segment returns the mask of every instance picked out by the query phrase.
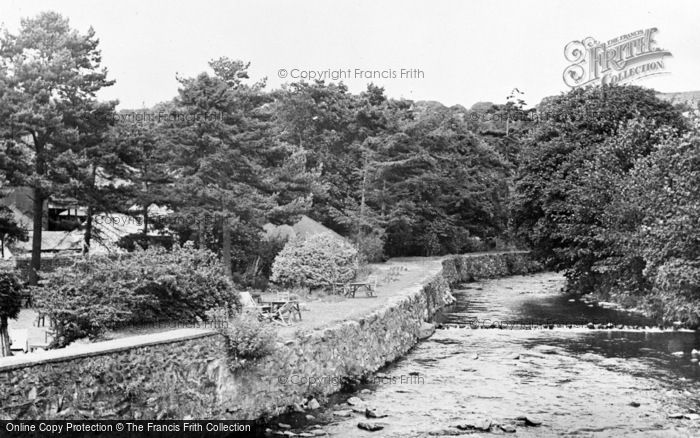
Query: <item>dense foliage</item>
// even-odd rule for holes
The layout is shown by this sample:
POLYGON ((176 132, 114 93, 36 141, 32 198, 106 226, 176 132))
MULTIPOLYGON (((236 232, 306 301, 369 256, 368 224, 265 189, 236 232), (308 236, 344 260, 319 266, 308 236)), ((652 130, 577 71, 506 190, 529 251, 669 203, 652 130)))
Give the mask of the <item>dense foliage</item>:
POLYGON ((13 272, 5 271, 0 271, 0 356, 8 356, 11 354, 9 342, 8 323, 8 319, 17 317, 20 311, 22 302, 22 294, 23 286, 17 277, 13 272))
POLYGON ((324 233, 304 239, 294 239, 288 242, 276 257, 272 266, 271 281, 283 285, 316 288, 330 285, 337 282, 345 282, 353 279, 357 271, 358 265, 357 250, 351 245, 343 240, 328 233, 324 233))
POLYGON ((520 234, 550 267, 567 270, 570 288, 583 293, 593 292, 607 299, 615 299, 629 305, 644 307, 652 314, 668 322, 678 320, 693 325, 700 323, 697 283, 698 204, 696 155, 697 145, 695 130, 688 134, 689 123, 679 109, 657 98, 653 91, 631 86, 605 86, 574 90, 567 94, 545 100, 538 108, 541 123, 532 129, 520 156, 513 212, 513 219, 520 234))
POLYGON ((107 330, 123 325, 136 325, 164 321, 191 322, 198 318, 205 319, 207 310, 217 307, 237 308, 239 295, 234 290, 215 254, 187 245, 183 247, 175 246, 170 252, 160 248, 142 249, 118 258, 96 257, 77 261, 74 266, 59 269, 47 275, 45 284, 35 289, 35 298, 39 311, 48 315, 55 324, 57 345, 64 345, 81 337, 95 337, 107 330))
POLYGON ((275 329, 272 325, 259 321, 256 316, 244 312, 234 318, 230 319, 222 331, 227 340, 229 352, 232 360, 230 367, 234 369, 245 366, 247 362, 260 359, 272 353, 275 349, 277 338, 277 333, 275 329))
POLYGON ((696 128, 684 135, 667 138, 660 142, 649 155, 637 161, 627 178, 622 182, 620 192, 615 201, 615 206, 606 215, 607 222, 617 226, 625 219, 623 231, 615 235, 617 245, 630 252, 630 256, 636 258, 643 267, 640 275, 643 279, 642 287, 614 291, 621 299, 632 298, 666 321, 680 320, 693 326, 700 326, 700 133, 696 128), (630 222, 636 224, 634 228, 629 227, 630 222))

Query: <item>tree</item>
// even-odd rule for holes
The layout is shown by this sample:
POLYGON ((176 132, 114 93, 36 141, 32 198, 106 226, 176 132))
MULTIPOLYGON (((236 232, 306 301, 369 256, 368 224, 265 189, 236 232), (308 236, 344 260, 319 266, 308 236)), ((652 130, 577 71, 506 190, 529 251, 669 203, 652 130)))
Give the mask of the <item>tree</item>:
POLYGON ((166 133, 161 124, 168 119, 168 115, 175 111, 173 102, 167 102, 156 106, 141 114, 137 111, 122 111, 119 115, 120 122, 113 127, 110 137, 115 149, 119 150, 124 163, 128 166, 127 178, 131 184, 130 204, 140 207, 138 214, 142 215, 143 222, 142 235, 147 235, 150 226, 160 224, 152 224, 149 215, 149 209, 152 205, 167 206, 172 205, 171 187, 174 180, 174 174, 170 165, 171 156, 166 138, 166 133))
POLYGON ((27 233, 26 229, 15 221, 12 211, 6 206, 0 204, 0 259, 4 258, 6 244, 11 243, 16 240, 27 240, 27 233))
POLYGON ((627 177, 619 185, 619 190, 606 216, 606 221, 621 230, 616 237, 626 250, 639 260, 646 288, 639 290, 622 289, 629 295, 642 295, 642 301, 649 306, 654 313, 668 322, 680 321, 696 327, 700 324, 700 218, 698 211, 700 197, 700 134, 696 128, 684 135, 673 135, 669 133, 661 138, 649 154, 635 162, 627 177))
POLYGON ((601 261, 618 255, 610 241, 610 233, 603 221, 603 216, 615 194, 617 185, 631 169, 637 159, 650 153, 658 137, 654 134, 658 128, 681 130, 686 129, 686 123, 680 112, 669 103, 659 100, 652 91, 633 86, 604 86, 573 90, 566 94, 544 100, 537 109, 538 123, 533 127, 522 150, 516 183, 516 193, 513 203, 513 219, 519 234, 550 267, 567 270, 573 287, 582 291, 590 291, 603 280, 601 261))
POLYGON ((11 143, 10 148, 21 151, 29 166, 22 172, 11 170, 13 184, 30 186, 33 190, 32 256, 30 282, 35 285, 41 265, 41 242, 44 201, 50 196, 57 182, 66 182, 67 177, 60 163, 69 161, 68 152, 79 154, 84 145, 82 141, 92 128, 80 122, 90 120, 96 107, 95 92, 115 82, 107 79, 106 69, 100 69, 101 57, 95 32, 91 27, 84 35, 70 28, 69 21, 56 12, 44 12, 33 18, 22 20, 19 31, 15 36, 6 31, 0 40, 0 106, 7 117, 2 117, 2 131, 5 141, 11 143))
POLYGON ((166 125, 169 144, 173 151, 173 170, 177 177, 173 188, 179 200, 174 218, 207 220, 221 231, 220 249, 226 271, 232 277, 232 231, 239 228, 260 227, 266 221, 272 219, 276 221, 301 213, 310 206, 311 194, 309 182, 314 174, 307 172, 304 152, 277 141, 272 134, 270 106, 273 97, 263 91, 264 83, 246 84, 248 64, 222 58, 209 63, 215 74, 202 73, 195 78, 180 78, 181 88, 175 103, 175 109, 166 125), (290 183, 295 189, 285 188, 282 182, 290 183))
POLYGON ((314 198, 312 216, 327 226, 346 234, 352 233, 352 227, 348 221, 344 221, 338 212, 343 212, 348 196, 355 197, 360 187, 360 176, 356 171, 357 163, 361 161, 360 139, 355 112, 359 103, 357 97, 350 94, 344 84, 325 84, 322 80, 311 83, 294 83, 283 86, 282 90, 275 93, 274 122, 279 140, 307 151, 308 166, 321 172, 323 189, 318 191, 314 198))

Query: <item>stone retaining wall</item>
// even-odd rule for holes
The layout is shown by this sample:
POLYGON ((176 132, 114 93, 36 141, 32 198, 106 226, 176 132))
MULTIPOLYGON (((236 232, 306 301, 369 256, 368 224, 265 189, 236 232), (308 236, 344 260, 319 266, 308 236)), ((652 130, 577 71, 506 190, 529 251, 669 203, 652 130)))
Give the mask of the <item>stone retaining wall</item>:
POLYGON ((400 357, 417 343, 421 326, 439 310, 453 301, 450 285, 476 278, 484 278, 529 272, 537 268, 528 259, 527 253, 503 253, 445 257, 441 272, 412 287, 405 295, 393 298, 384 306, 358 320, 345 321, 305 334, 278 346, 276 352, 255 364, 250 364, 234 372, 228 366, 225 338, 214 331, 189 329, 86 345, 80 351, 54 350, 29 356, 0 360, 0 419, 103 418, 143 419, 162 418, 218 418, 251 419, 279 414, 309 396, 318 397, 338 392, 346 378, 367 375, 400 357))

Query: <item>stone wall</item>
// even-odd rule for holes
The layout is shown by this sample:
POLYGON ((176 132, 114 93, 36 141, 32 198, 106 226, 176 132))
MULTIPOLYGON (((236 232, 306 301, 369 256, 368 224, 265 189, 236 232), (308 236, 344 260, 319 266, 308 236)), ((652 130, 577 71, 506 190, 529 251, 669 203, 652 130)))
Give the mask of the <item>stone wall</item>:
POLYGON ((251 419, 278 414, 309 396, 321 396, 338 392, 347 377, 359 377, 373 372, 402 356, 417 342, 422 325, 440 309, 454 300, 449 285, 473 279, 529 272, 538 268, 529 261, 526 253, 506 253, 447 257, 443 261, 443 268, 439 273, 414 286, 402 296, 394 297, 383 307, 357 320, 345 321, 312 332, 299 334, 296 339, 281 343, 273 354, 256 363, 232 371, 228 365, 225 338, 216 332, 192 329, 129 338, 81 346, 82 350, 54 350, 29 356, 4 359, 0 362, 0 419, 103 418, 218 418, 251 419))
POLYGON ((490 253, 472 254, 447 257, 443 262, 443 270, 442 275, 449 281, 450 285, 482 279, 496 278, 511 275, 517 275, 540 271, 542 268, 541 264, 531 259, 528 251, 511 251, 513 252, 490 253))
POLYGON ((206 330, 187 329, 84 345, 75 348, 49 351, 28 356, 20 356, 3 359, 0 363, 0 419, 62 419, 181 418, 188 414, 198 418, 216 416, 217 388, 210 366, 219 362, 225 349, 224 338, 206 330))

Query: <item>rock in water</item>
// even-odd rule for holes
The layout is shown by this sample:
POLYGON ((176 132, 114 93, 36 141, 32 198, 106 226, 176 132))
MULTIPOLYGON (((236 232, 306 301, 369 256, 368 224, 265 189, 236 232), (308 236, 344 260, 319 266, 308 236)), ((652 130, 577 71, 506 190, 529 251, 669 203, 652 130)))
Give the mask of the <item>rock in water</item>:
POLYGON ((436 325, 425 322, 423 322, 420 327, 419 329, 418 338, 419 340, 423 340, 428 338, 434 334, 435 330, 435 326, 436 325))
POLYGON ((640 405, 640 403, 636 401, 633 401, 629 403, 630 406, 635 407, 639 407, 640 405))
POLYGON ((352 406, 356 406, 360 405, 364 403, 359 397, 350 397, 347 401, 348 404, 352 406))
POLYGON ((278 427, 280 427, 282 429, 291 429, 291 425, 284 423, 278 423, 278 427))
POLYGON ((516 432, 516 428, 512 425, 508 424, 502 424, 498 426, 500 427, 500 429, 507 433, 514 433, 516 432))
POLYGON ((487 431, 490 429, 491 425, 491 420, 487 419, 482 419, 478 421, 477 421, 475 425, 475 428, 480 430, 487 431))
POLYGON ((365 416, 368 418, 383 418, 388 416, 389 415, 376 411, 378 410, 374 409, 367 408, 365 411, 365 416))
POLYGON ((380 430, 382 430, 385 426, 375 423, 359 422, 357 426, 358 428, 372 432, 380 430))
POLYGON ((540 426, 542 423, 542 421, 534 417, 528 416, 518 416, 516 419, 520 421, 523 421, 526 425, 531 426, 540 426))
POLYGON ((456 426, 458 429, 467 431, 468 430, 475 430, 488 431, 490 428, 492 423, 490 419, 484 418, 473 418, 469 419, 463 423, 456 426))
POLYGON ((311 410, 314 410, 320 408, 320 405, 318 401, 314 398, 311 399, 311 400, 307 402, 307 408, 311 410))

